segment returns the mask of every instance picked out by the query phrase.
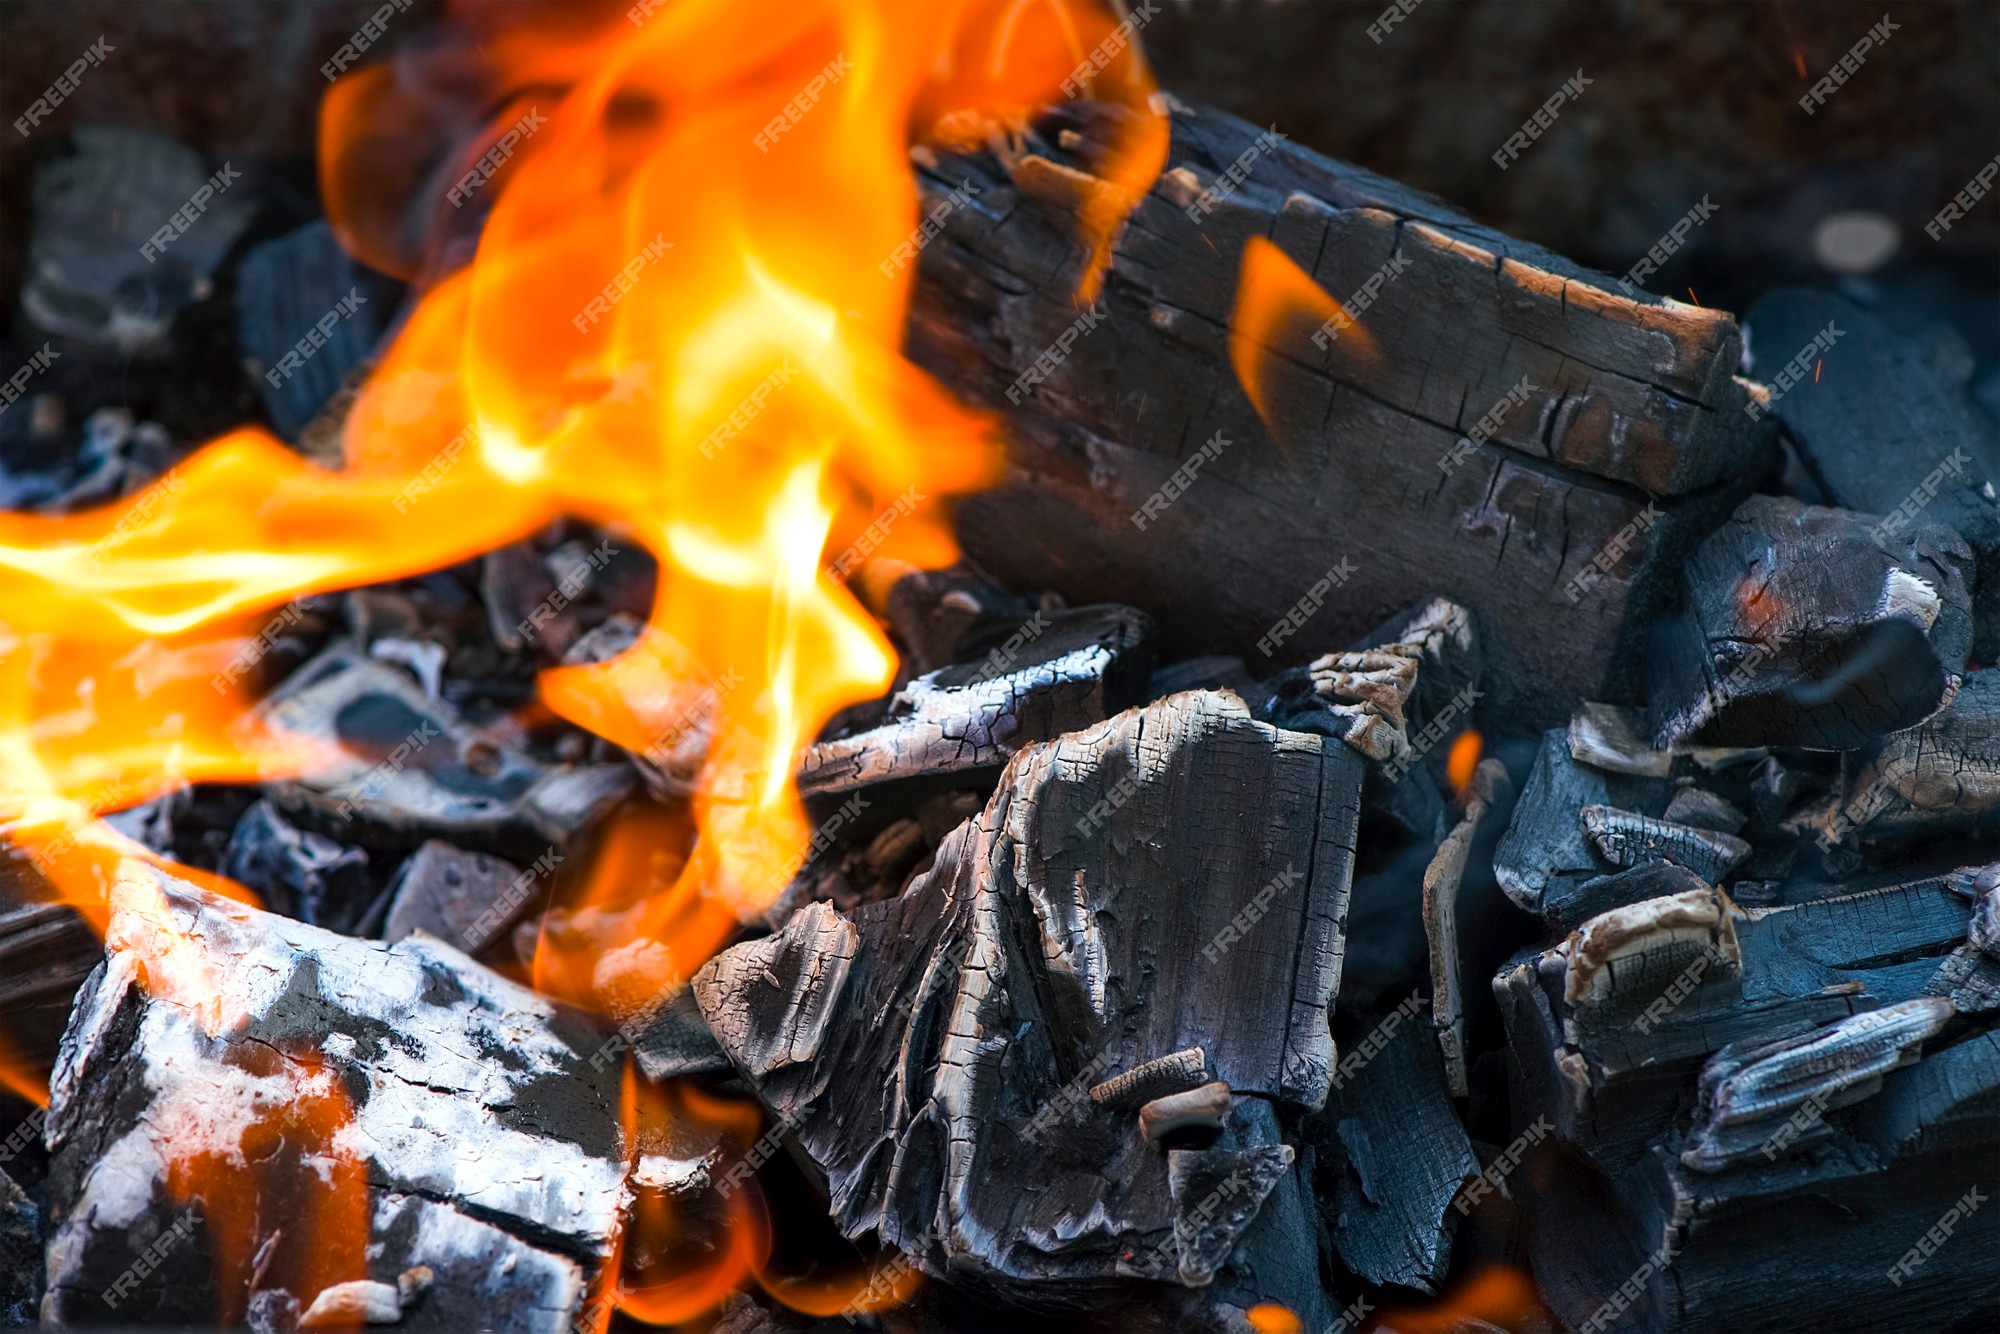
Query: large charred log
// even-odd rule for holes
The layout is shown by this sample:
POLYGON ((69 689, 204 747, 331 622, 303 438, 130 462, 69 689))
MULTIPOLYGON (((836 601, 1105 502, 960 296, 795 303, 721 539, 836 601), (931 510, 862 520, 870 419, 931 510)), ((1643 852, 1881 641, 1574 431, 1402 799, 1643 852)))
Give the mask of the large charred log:
POLYGON ((970 183, 923 254, 911 322, 911 354, 971 401, 1006 409, 1014 445, 1007 482, 960 507, 960 537, 981 566, 1014 587, 1051 587, 1076 600, 1114 597, 1156 617, 1167 653, 1247 652, 1346 559, 1362 563, 1366 577, 1321 590, 1314 632, 1279 647, 1274 660, 1291 664, 1359 636, 1393 608, 1438 595, 1466 604, 1488 624, 1509 707, 1546 726, 1578 700, 1631 691, 1634 635, 1680 548, 1715 524, 1756 479, 1766 447, 1734 379, 1741 339, 1727 313, 1617 295, 1610 280, 1471 222, 1431 197, 1276 140, 1237 189, 1214 202, 1200 192, 1259 138, 1257 128, 1210 109, 1174 104, 1169 167, 1117 240, 1101 303, 1080 318, 1073 299, 1085 252, 1068 220, 1102 147, 1090 110, 1056 112, 1059 147, 1031 137, 1022 155, 946 157, 923 171, 934 204, 970 183), (1260 420, 1231 369, 1229 325, 1245 243, 1268 236, 1342 302, 1374 278, 1380 297, 1360 319, 1379 355, 1358 354, 1359 339, 1274 348, 1273 426, 1260 420), (1219 439, 1188 494, 1163 510, 1144 507, 1206 440, 1219 439))

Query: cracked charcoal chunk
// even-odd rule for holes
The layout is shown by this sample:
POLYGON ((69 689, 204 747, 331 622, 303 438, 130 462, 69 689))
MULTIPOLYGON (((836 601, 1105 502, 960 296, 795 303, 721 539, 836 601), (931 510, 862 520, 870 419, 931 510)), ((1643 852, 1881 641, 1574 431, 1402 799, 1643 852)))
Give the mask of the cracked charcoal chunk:
POLYGON ((1132 1110, 1161 1097, 1189 1091, 1209 1082, 1207 1054, 1199 1048, 1189 1048, 1148 1061, 1094 1086, 1089 1091, 1093 1102, 1115 1110, 1132 1110))
POLYGON ((36 1324, 43 1278, 43 1232, 41 1211, 36 1203, 4 1170, 0 1170, 0 1328, 19 1328, 36 1324))
MULTIPOLYGON (((1237 652, 1261 665, 1292 665, 1369 631, 1384 607, 1447 596, 1482 619, 1498 706, 1539 727, 1561 720, 1575 702, 1633 686, 1620 675, 1639 661, 1628 627, 1641 623, 1689 537, 1710 528, 1753 483, 1770 434, 1745 418, 1737 329, 1729 314, 1616 296, 1603 276, 1485 228, 1395 183, 1281 141, 1199 226, 1185 215, 1184 179, 1212 180, 1258 137, 1259 127, 1175 101, 1170 163, 1114 244, 1099 322, 1031 394, 1007 393, 1038 352, 1077 320, 1069 277, 1080 260, 1069 209, 1038 202, 1037 183, 1069 169, 1062 150, 1030 137, 1022 156, 944 155, 920 173, 932 205, 969 178, 981 192, 922 253, 911 315, 910 355, 966 399, 1007 411, 1016 468, 1003 484, 962 504, 956 525, 969 558, 1009 587, 1051 588, 1075 600, 1114 598, 1155 616, 1168 659, 1237 652), (1272 382, 1273 433, 1241 393, 1230 368, 1228 334, 1245 242, 1268 236, 1343 300, 1393 253, 1409 264, 1367 314, 1382 355, 1364 363, 1342 344, 1285 348, 1272 382), (1251 649, 1343 557, 1362 566, 1271 659, 1251 649), (1143 529, 1131 520, 1199 445, 1219 431, 1232 443, 1143 529), (1437 464, 1525 376, 1534 388, 1449 474, 1437 464), (1620 539, 1628 548, 1597 585, 1573 601, 1563 589, 1620 539)), ((1068 105, 1051 122, 1092 140, 1091 105, 1068 105)))
POLYGON ((339 389, 346 376, 368 358, 393 312, 394 285, 361 266, 339 244, 330 223, 320 219, 252 249, 238 263, 234 282, 238 337, 250 374, 279 435, 293 442, 339 389), (294 367, 280 367, 280 360, 310 334, 321 339, 294 367), (317 328, 323 316, 344 311, 328 329, 317 328))
POLYGON ((497 940, 538 901, 540 887, 522 879, 522 872, 510 862, 481 853, 464 851, 437 839, 423 843, 400 867, 390 887, 391 898, 382 938, 394 943, 420 930, 458 949, 474 952, 497 940))
POLYGON ((433 1269, 434 1288, 404 1319, 406 1329, 457 1329, 472 1310, 508 1328, 564 1331, 609 1249, 623 1203, 624 1169, 616 1064, 599 1071, 586 1058, 607 1036, 593 1023, 495 975, 436 941, 357 941, 228 902, 129 862, 112 890, 106 962, 78 1001, 52 1088, 49 1279, 42 1317, 58 1323, 97 1322, 141 1311, 168 1320, 214 1319, 217 1209, 205 1191, 229 1190, 232 1213, 253 1223, 252 1250, 269 1241, 257 1307, 305 1310, 317 1293, 298 1290, 312 1243, 289 1230, 326 1160, 313 1132, 287 1132, 253 1162, 242 1151, 245 1132, 301 1106, 351 1104, 353 1121, 337 1142, 362 1161, 370 1226, 367 1277, 389 1284, 419 1265, 433 1269), (219 1013, 243 1015, 243 1025, 211 1038, 185 1005, 151 998, 138 981, 168 962, 196 972, 219 1013), (154 1238, 179 1224, 188 1260, 154 1269, 112 1309, 102 1295, 154 1238), (169 1162, 191 1155, 210 1156, 227 1166, 183 1207, 169 1194, 169 1162), (153 903, 187 941, 171 955, 153 903))
POLYGON ((1511 784, 1505 768, 1498 760, 1485 759, 1476 767, 1467 797, 1463 818, 1441 842, 1424 872, 1422 884, 1422 912, 1429 963, 1432 1021, 1444 1060, 1447 1086, 1454 1097, 1464 1097, 1470 1094, 1466 1054, 1465 1000, 1461 983, 1457 902, 1473 843, 1488 812, 1511 796, 1511 784))
POLYGON ((629 765, 547 766, 512 748, 495 745, 466 726, 447 702, 426 699, 407 673, 372 659, 347 642, 337 642, 294 673, 258 707, 261 718, 288 733, 330 744, 339 759, 300 778, 266 785, 268 793, 286 812, 370 845, 412 848, 431 836, 533 860, 580 837, 633 790, 637 779, 629 765))
POLYGON ((1594 804, 1585 806, 1579 817, 1596 851, 1614 865, 1627 868, 1651 861, 1666 861, 1687 867, 1712 884, 1721 882, 1750 852, 1750 844, 1729 834, 1639 815, 1610 805, 1594 804))
POLYGON ((285 821, 269 800, 259 800, 241 817, 231 835, 220 866, 221 874, 256 891, 269 909, 309 924, 354 935, 378 891, 365 852, 314 832, 298 830, 285 821))
POLYGON ((1992 488, 2000 482, 2000 447, 1989 421, 1970 404, 1961 386, 1931 366, 1921 347, 1846 298, 1821 288, 1781 287, 1765 293, 1749 310, 1745 322, 1755 330, 1757 347, 1776 360, 1809 343, 1831 322, 1845 335, 1826 355, 1830 373, 1806 391, 1781 395, 1771 407, 1830 502, 1864 513, 1881 514, 1910 500, 1920 506, 1920 519, 1949 525, 1961 534, 1977 557, 1978 574, 1973 590, 1977 630, 1974 652, 1984 662, 2000 656, 2000 505, 1992 488))
MULTIPOLYGON (((1188 693, 1161 700, 1016 755, 983 812, 948 835, 933 866, 898 897, 843 914, 820 902, 802 907, 777 934, 728 949, 696 974, 692 991, 719 1045, 827 1181, 837 1227, 852 1239, 877 1231, 934 1275, 1036 1291, 1041 1300, 1083 1305, 1103 1299, 1100 1281, 1121 1276, 1180 1281, 1167 1157, 1144 1140, 1133 1112, 1095 1104, 1088 1091, 1111 1075, 1199 1045, 1235 1094, 1219 1149, 1266 1151, 1283 1147, 1272 1100, 1310 1108, 1324 1103, 1332 1069, 1327 1007, 1337 984, 1363 762, 1340 744, 1256 723, 1234 694, 1188 693)), ((1316 1271, 1310 1261, 1218 1274, 1218 1291, 1237 1280, 1317 1309, 1322 1296, 1272 1288, 1316 1271)), ((1281 1183, 1264 1208, 1297 1209, 1296 1188, 1281 1183)), ((1201 1256, 1226 1252, 1203 1236, 1201 1256)))
POLYGON ((1025 746, 1083 728, 1144 697, 1151 661, 1148 620, 1127 608, 1105 606, 1043 615, 980 660, 951 666, 914 679, 891 698, 886 722, 855 735, 822 741, 807 748, 799 763, 798 782, 802 796, 838 794, 893 780, 936 777, 998 767, 1025 746))
POLYGON ((1670 779, 1606 771, 1578 761, 1572 753, 1567 728, 1548 730, 1506 832, 1495 849, 1495 875, 1511 902, 1565 930, 1589 913, 1571 905, 1587 884, 1601 879, 1604 869, 1580 820, 1581 812, 1590 805, 1607 805, 1655 818, 1662 816, 1675 790, 1670 779))
POLYGON ((1661 626, 1649 664, 1650 719, 1656 745, 1792 745, 1820 749, 1852 749, 1923 721, 1949 701, 1960 684, 1973 633, 1970 605, 1971 552, 1955 531, 1924 523, 1899 536, 1876 536, 1865 516, 1760 494, 1749 498, 1696 550, 1684 569, 1685 609, 1661 626))

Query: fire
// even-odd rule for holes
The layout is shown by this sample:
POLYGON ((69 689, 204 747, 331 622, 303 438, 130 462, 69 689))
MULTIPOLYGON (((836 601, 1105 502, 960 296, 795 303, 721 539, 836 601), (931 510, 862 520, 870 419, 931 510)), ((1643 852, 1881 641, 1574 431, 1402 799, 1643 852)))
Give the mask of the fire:
MULTIPOLYGON (((143 495, 72 517, 0 515, 0 824, 62 894, 101 927, 115 897, 150 935, 147 982, 196 1003, 212 1035, 226 1037, 237 1017, 199 1003, 208 990, 137 865, 160 860, 95 819, 191 781, 255 782, 308 771, 328 757, 246 720, 260 628, 296 597, 422 573, 523 538, 565 514, 597 524, 658 558, 659 588, 639 645, 612 661, 548 672, 542 701, 558 715, 686 773, 690 819, 644 810, 619 818, 577 904, 547 926, 534 973, 552 992, 610 1009, 671 994, 736 926, 771 902, 797 866, 811 834, 790 778, 798 751, 840 707, 882 693, 895 672, 891 646, 845 584, 875 562, 940 565, 955 556, 944 500, 990 482, 999 464, 993 423, 960 405, 900 355, 914 265, 885 265, 919 219, 911 142, 972 146, 1018 134, 1039 107, 1076 92, 1115 105, 1113 152, 1076 199, 1077 301, 1095 299, 1117 230, 1164 164, 1168 131, 1129 21, 1083 0, 693 0, 616 12, 462 8, 458 45, 353 72, 330 90, 321 125, 322 194, 341 240, 365 263, 416 282, 423 294, 345 419, 342 469, 312 466, 260 430, 244 428, 208 444, 143 495)), ((732 1215, 726 1251, 713 1267, 618 1290, 618 1301, 646 1320, 683 1319, 759 1265, 756 1227, 732 1215)), ((332 1096, 299 1107, 315 1135, 342 1118, 332 1096)), ((906 1296, 908 1274, 869 1287, 871 1303, 906 1296)), ((247 892, 174 868, 239 898, 247 892)))
POLYGON ((1287 360, 1318 366, 1328 354, 1373 360, 1380 352, 1369 332, 1275 243, 1256 235, 1245 246, 1230 327, 1230 352, 1233 369, 1260 417, 1269 428, 1274 421, 1277 378, 1287 360))
POLYGON ((1447 754, 1447 777, 1453 792, 1463 801, 1471 790, 1474 776, 1483 752, 1483 738, 1477 730, 1468 729, 1455 738, 1447 754))

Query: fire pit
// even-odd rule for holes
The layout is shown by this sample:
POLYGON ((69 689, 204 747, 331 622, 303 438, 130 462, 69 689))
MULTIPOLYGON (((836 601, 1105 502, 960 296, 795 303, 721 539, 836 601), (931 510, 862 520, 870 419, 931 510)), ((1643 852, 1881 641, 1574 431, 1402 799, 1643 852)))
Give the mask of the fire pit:
POLYGON ((1975 6, 1620 12, 1550 5, 1181 6, 1076 0, 468 6, 21 6, 3 273, 13 277, 0 420, 0 1327, 630 1331, 1523 1331, 1983 1328, 1993 1322, 2000 1081, 2000 328, 1992 122, 1975 6), (1877 137, 1914 81, 1963 102, 1967 126, 1877 137), (1729 61, 1756 72, 1707 123, 1690 91, 1729 61), (1677 42, 1684 70, 1644 69, 1641 44, 1677 42))

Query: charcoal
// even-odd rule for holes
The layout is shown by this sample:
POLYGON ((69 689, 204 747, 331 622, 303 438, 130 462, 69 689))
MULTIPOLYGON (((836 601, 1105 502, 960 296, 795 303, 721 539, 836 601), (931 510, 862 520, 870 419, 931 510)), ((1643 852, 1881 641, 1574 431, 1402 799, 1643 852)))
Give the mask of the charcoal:
MULTIPOLYGON (((776 934, 727 949, 694 977, 693 992, 717 1042, 826 1181, 837 1227, 853 1239, 874 1232, 936 1276, 957 1276, 1076 1306, 1103 1300, 1098 1283, 1116 1277, 1198 1282, 1233 1243, 1212 1231, 1219 1219, 1238 1241, 1267 1210, 1297 1210, 1305 1189, 1275 1111, 1324 1106, 1334 1063, 1326 1010, 1337 983, 1363 762, 1343 745, 1255 722, 1236 696, 1218 692, 1175 695, 1015 755, 984 811, 948 835, 932 867, 898 897, 844 914, 821 902, 801 907, 776 934), (1227 1088, 1227 1121, 1214 1144, 1162 1150, 1146 1142, 1135 1110, 1088 1091, 1194 1047, 1206 1052, 1205 1074, 1227 1088), (1184 1189, 1198 1166, 1235 1184, 1195 1218, 1184 1189), (1229 1201, 1269 1189, 1262 1209, 1229 1210, 1229 1201), (1178 1153, 1212 1155, 1175 1169, 1178 1153)), ((1225 1267, 1213 1279, 1218 1294, 1245 1283, 1309 1316, 1324 1304, 1310 1261, 1225 1267), (1272 1285, 1308 1284, 1278 1297, 1272 1285)), ((1297 1254, 1303 1235, 1269 1243, 1297 1254)))
POLYGON ((1342 1263, 1357 1277, 1371 1284, 1394 1284, 1434 1295, 1443 1284, 1461 1211, 1452 1206, 1462 1186, 1480 1172, 1470 1141, 1453 1107, 1437 1034, 1422 1014, 1394 1026, 1368 1059, 1354 1062, 1352 1075, 1346 1069, 1325 1115, 1333 1122, 1341 1156, 1333 1192, 1321 1196, 1322 1215, 1342 1263))
POLYGON ((5 1170, 0 1170, 0 1328, 20 1328, 37 1324, 44 1266, 41 1210, 35 1201, 5 1170))
POLYGON ((504 860, 482 853, 465 851, 440 840, 428 840, 405 860, 388 889, 391 896, 382 938, 394 943, 420 931, 463 950, 476 953, 501 937, 537 903, 536 876, 504 860))
POLYGON ((969 559, 1008 587, 1052 589, 1073 601, 1115 599, 1155 617, 1164 657, 1251 653, 1318 586, 1310 644, 1295 636, 1255 662, 1290 667, 1368 632, 1383 609, 1441 595, 1472 610, 1488 632, 1496 705, 1533 727, 1559 722, 1579 699, 1633 697, 1641 627, 1690 540, 1711 528, 1755 483, 1771 431, 1746 417, 1734 317, 1716 310, 1622 296, 1608 278, 1473 222, 1432 198, 1282 140, 1259 143, 1261 128, 1177 99, 1171 103, 1170 164, 1115 241, 1100 303, 1080 313, 1075 290, 1086 249, 1075 241, 1072 204, 1108 134, 1092 106, 1069 105, 1004 153, 940 154, 919 173, 930 209, 970 180, 977 198, 948 212, 920 259, 908 337, 910 356, 970 402, 1006 413, 1011 448, 1008 478, 957 507, 957 529, 969 559), (1272 241, 1334 298, 1345 301, 1386 261, 1402 266, 1361 321, 1379 355, 1364 355, 1357 337, 1316 347, 1309 323, 1271 346, 1267 424, 1232 369, 1231 328, 1246 244, 1272 241), (1219 435, 1229 443, 1169 507, 1146 512, 1194 450, 1219 435), (1197 220, 1185 210, 1248 149, 1256 170, 1197 220), (1476 425, 1501 401, 1514 402, 1490 433, 1476 425), (1061 359, 1042 355, 1084 317, 1088 333, 1066 335, 1061 359), (1335 586, 1327 574, 1350 560, 1362 573, 1335 586))
POLYGON ((379 891, 365 852, 314 832, 297 829, 284 820, 270 800, 259 800, 239 819, 223 856, 221 873, 258 893, 267 908, 306 923, 353 935, 379 891))
POLYGON ((1586 701, 1570 718, 1569 745, 1574 760, 1608 772, 1650 777, 1688 774, 1694 769, 1713 771, 1766 758, 1763 748, 1738 748, 1687 746, 1656 750, 1646 732, 1644 710, 1586 701))
POLYGON ((59 900, 54 889, 15 848, 0 849, 0 1054, 42 1073, 52 1067, 75 996, 103 954, 100 939, 75 909, 59 900))
POLYGON ((1747 816, 1726 799, 1705 789, 1689 786, 1676 791, 1662 818, 1669 822, 1730 835, 1738 834, 1747 822, 1747 816))
POLYGON ((1443 840, 1423 875, 1422 910, 1428 954, 1432 1021, 1444 1062, 1447 1088, 1455 1098, 1469 1094, 1465 1021, 1466 1001, 1461 984, 1458 900, 1473 842, 1486 815, 1511 795, 1511 785, 1503 764, 1490 758, 1477 765, 1469 788, 1463 817, 1443 840))
POLYGON ((903 653, 905 669, 912 675, 923 675, 979 657, 1043 614, 1062 610, 1060 598, 1023 596, 1006 592, 976 572, 962 565, 944 570, 912 570, 897 578, 887 592, 883 612, 903 653))
POLYGON ((489 740, 461 721, 448 702, 426 699, 407 673, 364 655, 350 642, 337 641, 291 676, 258 706, 261 718, 289 733, 328 744, 336 760, 297 779, 267 784, 269 796, 287 815, 370 847, 413 848, 430 837, 486 849, 535 861, 577 839, 635 789, 638 780, 629 765, 544 765, 512 746, 489 740))
POLYGON ((1628 867, 1660 860, 1687 867, 1711 883, 1720 883, 1750 852, 1749 844, 1730 835, 1667 820, 1646 817, 1605 804, 1586 805, 1579 816, 1597 854, 1615 866, 1628 867))
POLYGON ((675 987, 670 993, 624 1017, 619 1026, 622 1042, 630 1047, 641 1070, 651 1079, 661 1081, 686 1075, 727 1073, 731 1068, 726 1055, 717 1043, 690 987, 675 987))
POLYGON ((1040 615, 980 660, 948 667, 913 680, 891 698, 886 721, 875 728, 809 745, 798 764, 798 788, 806 796, 837 795, 888 782, 994 772, 1028 743, 1049 740, 1098 722, 1143 697, 1151 663, 1147 619, 1123 607, 1092 607, 1040 615))
POLYGON ((20 308, 34 326, 110 355, 161 355, 178 312, 212 294, 217 267, 249 222, 254 211, 250 185, 232 178, 242 173, 230 163, 212 173, 193 150, 156 131, 92 125, 72 132, 72 153, 44 162, 34 177, 34 215, 20 308), (157 229, 168 227, 199 190, 212 194, 195 223, 160 247, 157 229))
POLYGON ((462 1329, 468 1315, 504 1327, 560 1331, 575 1318, 587 1287, 611 1256, 626 1179, 616 1072, 589 1063, 606 1033, 579 1015, 488 972, 442 943, 360 941, 229 903, 150 869, 127 864, 112 888, 106 962, 79 998, 52 1087, 48 1293, 41 1314, 51 1323, 230 1320, 230 1311, 309 1311, 319 1297, 311 1229, 298 1228, 301 1211, 317 1200, 337 1216, 341 1209, 363 1210, 366 1238, 349 1238, 366 1275, 353 1276, 390 1284, 428 1266, 432 1285, 402 1325, 411 1329, 462 1329), (224 1283, 208 1259, 229 1246, 259 1262, 245 1290, 224 1283), (366 1194, 336 1211, 329 1181, 366 1194), (192 1180, 174 1164, 209 1162, 215 1175, 192 1180), (176 996, 168 977, 190 979, 194 997, 176 996), (246 1154, 247 1134, 270 1147, 246 1154))
POLYGON ((1923 721, 1949 700, 1960 684, 1971 641, 1971 552, 1955 531, 1933 524, 1914 525, 1899 536, 1878 532, 1860 515, 1761 494, 1744 501, 1727 523, 1700 544, 1684 569, 1685 608, 1663 626, 1650 662, 1649 702, 1655 745, 1790 745, 1829 750, 1859 747, 1923 721))
POLYGON ((393 286, 355 262, 340 245, 329 222, 318 220, 251 249, 237 265, 235 289, 237 332, 248 372, 279 435, 294 441, 338 390, 345 377, 370 356, 392 314, 393 286))
POLYGON ((2000 657, 2000 480, 2000 445, 1992 421, 1969 402, 1962 383, 1936 369, 1917 341, 1903 336, 1866 310, 1832 291, 1782 286, 1763 294, 1745 316, 1762 354, 1774 361, 1789 356, 1831 324, 1843 334, 1823 358, 1828 373, 1775 399, 1771 406, 1803 461, 1833 504, 1879 516, 1890 532, 1906 532, 1915 516, 1950 526, 1963 537, 1975 555, 1976 654, 1985 662, 2000 657))
POLYGON ((2000 960, 1979 947, 1968 944, 1952 951, 1938 967, 1922 994, 1947 998, 1960 1014, 1983 1014, 2000 1010, 2000 960))
POLYGON ((1596 852, 1581 820, 1583 809, 1600 804, 1655 818, 1662 816, 1675 791, 1671 779, 1608 771, 1577 761, 1571 748, 1571 729, 1548 730, 1508 827, 1495 852, 1495 872, 1501 888, 1516 905, 1536 915, 1575 917, 1562 906, 1588 883, 1616 868, 1596 852))

